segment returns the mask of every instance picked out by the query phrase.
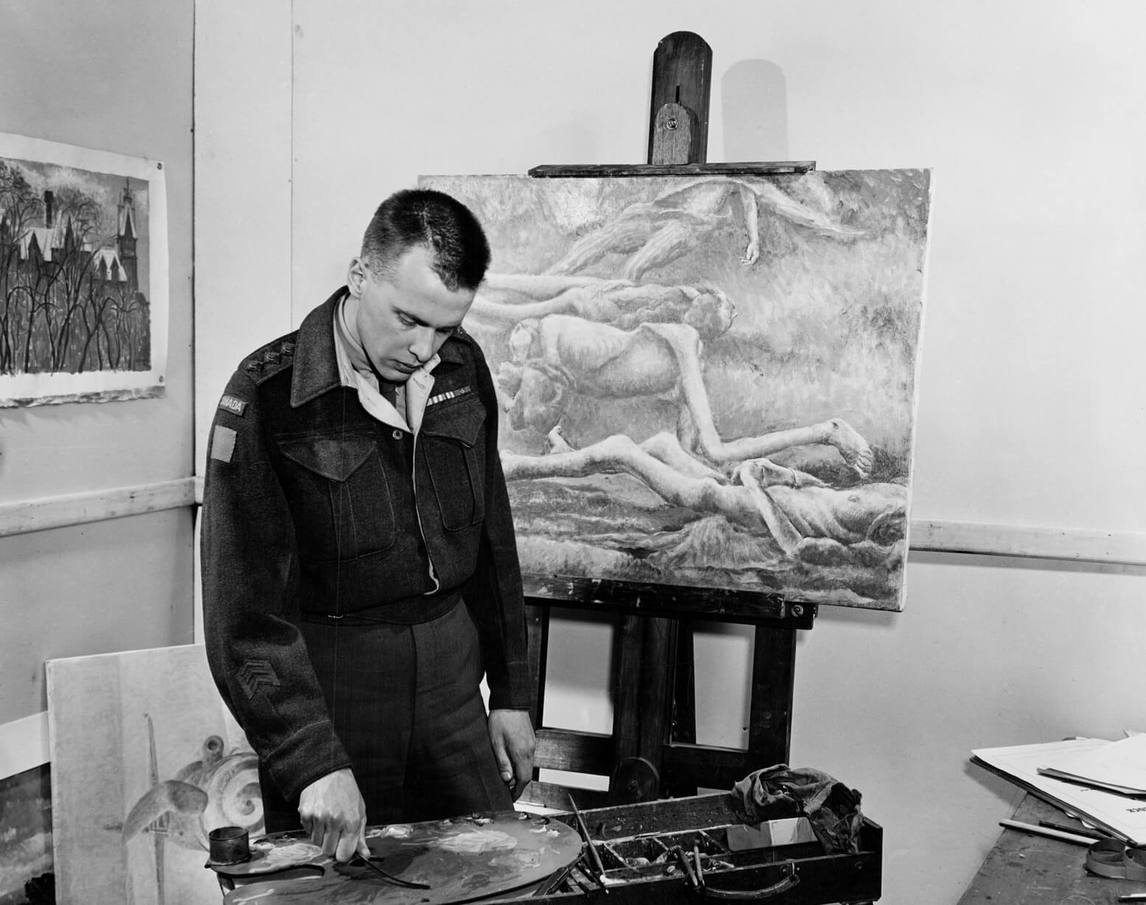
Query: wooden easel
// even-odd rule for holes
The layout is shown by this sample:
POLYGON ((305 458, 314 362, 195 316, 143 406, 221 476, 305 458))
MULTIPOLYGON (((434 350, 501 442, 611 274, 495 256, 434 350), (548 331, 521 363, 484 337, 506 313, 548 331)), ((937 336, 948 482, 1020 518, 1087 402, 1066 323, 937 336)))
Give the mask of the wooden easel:
MULTIPOLYGON (((796 631, 813 627, 816 605, 785 600, 780 595, 587 580, 526 578, 530 656, 538 683, 538 701, 532 716, 538 739, 535 767, 610 776, 608 793, 576 790, 578 802, 586 807, 696 794, 698 788, 726 789, 752 770, 787 761, 790 738, 796 631), (607 735, 546 727, 544 698, 550 615, 554 608, 602 612, 616 616, 611 691, 614 708, 613 732, 607 735), (747 623, 755 627, 747 750, 696 744, 693 660, 693 626, 699 620, 747 623)), ((648 163, 643 165, 538 166, 528 175, 542 177, 770 174, 814 170, 814 162, 705 164, 711 71, 711 48, 695 33, 676 32, 661 40, 654 56, 648 163)), ((526 792, 527 801, 562 809, 569 807, 567 786, 534 781, 526 792)))

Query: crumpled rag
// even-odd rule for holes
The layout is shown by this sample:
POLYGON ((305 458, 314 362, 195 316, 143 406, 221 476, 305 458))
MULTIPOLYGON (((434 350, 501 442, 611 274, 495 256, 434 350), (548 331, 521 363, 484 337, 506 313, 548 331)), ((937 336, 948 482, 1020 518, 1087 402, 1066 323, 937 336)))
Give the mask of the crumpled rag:
POLYGON ((767 820, 798 816, 807 816, 817 838, 828 853, 857 853, 859 849, 859 834, 863 821, 860 805, 861 795, 826 773, 812 768, 791 768, 784 763, 752 772, 736 783, 732 791, 734 804, 744 822, 752 824, 767 820))

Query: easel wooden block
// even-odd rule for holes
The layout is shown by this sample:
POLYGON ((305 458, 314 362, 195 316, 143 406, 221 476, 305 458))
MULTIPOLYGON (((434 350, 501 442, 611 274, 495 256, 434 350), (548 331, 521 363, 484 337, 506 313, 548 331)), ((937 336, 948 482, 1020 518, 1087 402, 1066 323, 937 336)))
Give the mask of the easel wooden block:
MULTIPOLYGON (((538 738, 535 767, 610 776, 608 793, 576 790, 577 803, 586 807, 696 794, 699 788, 725 789, 753 770, 787 761, 790 738, 796 631, 811 628, 817 610, 814 604, 794 603, 774 594, 586 580, 545 579, 526 576, 530 658, 538 681, 538 701, 532 715, 538 738), (566 730, 545 726, 545 683, 551 609, 605 612, 616 617, 611 692, 614 709, 613 732, 609 735, 566 730), (696 744, 693 630, 699 620, 746 623, 755 626, 748 747, 737 749, 696 744)), ((775 174, 814 170, 814 162, 705 164, 712 51, 701 37, 681 31, 662 39, 654 56, 648 165, 540 166, 529 171, 535 177, 775 174)), ((534 781, 525 793, 528 802, 563 809, 569 806, 567 786, 534 781)))

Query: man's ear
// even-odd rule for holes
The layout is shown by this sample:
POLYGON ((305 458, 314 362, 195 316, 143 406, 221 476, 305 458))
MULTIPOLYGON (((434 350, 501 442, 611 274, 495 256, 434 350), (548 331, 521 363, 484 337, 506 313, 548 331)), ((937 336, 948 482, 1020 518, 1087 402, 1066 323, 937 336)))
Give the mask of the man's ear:
POLYGON ((367 273, 366 266, 361 257, 353 257, 350 262, 347 274, 347 284, 351 295, 357 298, 361 296, 365 282, 368 277, 367 273))

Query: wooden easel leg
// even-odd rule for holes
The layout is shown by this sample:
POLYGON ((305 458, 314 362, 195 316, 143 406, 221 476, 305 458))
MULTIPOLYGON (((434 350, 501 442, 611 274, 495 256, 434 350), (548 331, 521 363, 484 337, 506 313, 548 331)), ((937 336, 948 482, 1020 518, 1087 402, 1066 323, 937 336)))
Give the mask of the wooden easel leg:
POLYGON ((614 749, 616 764, 627 758, 640 756, 640 686, 644 679, 643 660, 643 629, 644 617, 626 614, 619 618, 616 628, 617 635, 614 641, 614 657, 612 687, 612 695, 614 711, 613 729, 614 749))
POLYGON ((663 618, 650 618, 645 621, 643 644, 643 678, 640 697, 640 726, 638 755, 649 761, 657 771, 661 768, 662 750, 669 737, 671 722, 671 670, 676 638, 676 620, 663 618))
POLYGON ((616 803, 645 800, 657 797, 661 793, 659 777, 662 755, 670 733, 672 674, 671 667, 675 642, 676 621, 671 619, 626 615, 619 620, 614 650, 615 658, 613 677, 614 724, 613 728, 615 767, 610 784, 609 799, 616 803))
POLYGON ((695 743, 697 738, 696 730, 694 621, 687 619, 681 619, 676 622, 675 652, 673 676, 673 702, 670 741, 691 744, 695 743))
POLYGON ((796 644, 796 633, 794 629, 756 626, 754 644, 747 762, 752 765, 751 770, 786 762, 789 753, 796 644))
MULTIPOLYGON (((547 659, 549 640, 550 608, 547 604, 535 603, 526 603, 527 653, 536 690, 535 704, 531 712, 531 719, 535 730, 539 730, 544 726, 547 659)), ((533 779, 537 778, 538 771, 535 767, 533 779)))

